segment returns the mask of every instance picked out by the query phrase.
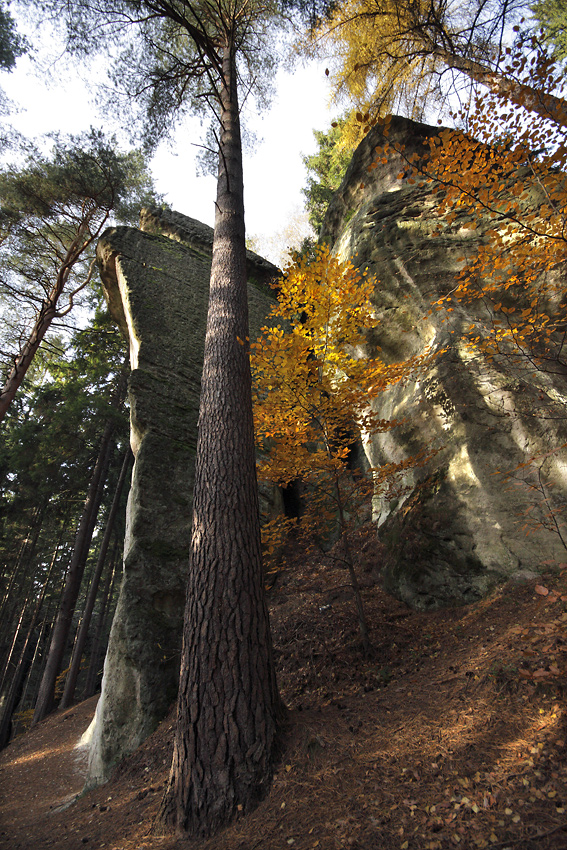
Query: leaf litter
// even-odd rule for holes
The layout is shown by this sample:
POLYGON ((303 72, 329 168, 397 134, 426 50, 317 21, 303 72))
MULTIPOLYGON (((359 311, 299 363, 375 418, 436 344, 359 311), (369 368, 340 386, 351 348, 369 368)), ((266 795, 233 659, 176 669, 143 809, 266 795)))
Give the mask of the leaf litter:
MULTIPOLYGON (((269 593, 279 686, 289 710, 283 737, 283 755, 277 767, 271 792, 256 810, 213 839, 197 844, 203 850, 411 850, 507 848, 522 850, 563 850, 567 845, 567 718, 564 695, 567 660, 567 582, 564 575, 552 572, 527 585, 510 584, 469 607, 418 613, 384 593, 377 582, 381 545, 361 533, 357 564, 371 629, 372 651, 365 655, 360 649, 355 612, 342 571, 320 557, 306 558, 301 551, 286 553, 286 564, 269 593)), ((117 771, 110 783, 83 796, 64 810, 55 810, 69 789, 53 789, 53 801, 32 805, 50 790, 41 754, 50 750, 49 741, 70 728, 67 771, 73 771, 73 746, 81 730, 64 723, 70 711, 87 724, 93 701, 53 716, 0 753, 0 780, 3 790, 0 849, 73 850, 80 846, 118 850, 172 850, 192 846, 178 840, 152 838, 150 830, 169 770, 174 729, 174 712, 117 771)), ((80 790, 79 776, 72 791, 80 790)))

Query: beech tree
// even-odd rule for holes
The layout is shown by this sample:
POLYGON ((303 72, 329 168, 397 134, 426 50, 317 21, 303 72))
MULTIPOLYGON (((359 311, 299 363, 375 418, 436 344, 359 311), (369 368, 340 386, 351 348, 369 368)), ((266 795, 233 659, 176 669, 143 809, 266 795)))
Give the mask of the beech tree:
POLYGON ((370 638, 350 543, 351 533, 368 511, 373 495, 399 492, 403 471, 421 464, 425 458, 414 456, 404 461, 366 469, 353 468, 350 458, 352 444, 366 442, 374 434, 394 428, 399 423, 381 419, 372 407, 384 389, 416 373, 429 361, 426 354, 387 366, 380 358, 365 358, 366 333, 376 326, 371 302, 377 281, 331 255, 327 246, 317 248, 314 259, 298 259, 278 282, 278 300, 269 317, 273 324, 265 327, 259 341, 253 344, 253 365, 256 433, 263 460, 258 471, 261 478, 284 487, 299 478, 304 484, 305 509, 297 523, 277 517, 263 528, 264 544, 269 554, 279 549, 291 527, 305 546, 339 537, 333 555, 347 571, 354 594, 363 649, 369 650, 370 638))
MULTIPOLYGON (((480 91, 466 111, 453 117, 468 131, 445 129, 431 139, 429 153, 421 158, 396 149, 407 162, 409 179, 427 179, 436 195, 440 226, 432 235, 439 236, 449 230, 478 232, 479 238, 461 259, 462 267, 450 292, 431 305, 448 319, 465 302, 476 318, 462 333, 462 342, 467 348, 467 356, 502 369, 523 392, 516 392, 513 411, 502 410, 506 416, 565 419, 565 396, 561 388, 567 368, 565 278, 567 267, 567 128, 555 110, 546 117, 529 115, 513 98, 480 91), (545 403, 544 413, 539 408, 536 398, 545 403)), ((549 444, 513 469, 495 470, 509 486, 526 486, 533 497, 529 516, 522 518, 523 528, 529 533, 535 527, 550 529, 563 540, 562 518, 565 508, 563 493, 564 445, 549 444)), ((504 70, 529 84, 544 104, 550 94, 566 113, 564 69, 536 39, 511 52, 504 70)), ((387 160, 395 144, 388 140, 388 118, 383 129, 387 141, 376 150, 378 158, 373 167, 387 160)))
MULTIPOLYGON (((443 311, 455 301, 481 302, 487 305, 487 322, 481 336, 475 326, 468 332, 471 345, 480 345, 486 356, 513 359, 522 367, 528 381, 533 371, 561 373, 567 363, 564 332, 567 315, 564 299, 564 274, 567 257, 567 127, 554 114, 526 122, 526 111, 511 98, 480 92, 466 112, 454 116, 468 131, 444 129, 431 142, 430 154, 421 160, 414 154, 407 162, 420 175, 431 181, 437 196, 440 219, 444 227, 454 225, 471 230, 481 229, 483 236, 473 254, 465 258, 454 289, 432 306, 443 311)), ((567 113, 567 102, 562 97, 565 87, 563 68, 534 40, 530 55, 524 48, 510 54, 507 68, 540 93, 543 102, 550 92, 567 113)), ((379 159, 388 159, 389 142, 377 150, 379 159)))

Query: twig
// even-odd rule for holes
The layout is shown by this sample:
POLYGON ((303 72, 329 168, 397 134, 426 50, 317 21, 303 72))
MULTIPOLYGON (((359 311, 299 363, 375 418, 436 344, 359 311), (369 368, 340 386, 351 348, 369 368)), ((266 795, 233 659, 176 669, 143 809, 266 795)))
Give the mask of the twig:
POLYGON ((541 839, 561 830, 567 829, 567 821, 545 832, 544 832, 529 836, 524 836, 517 839, 509 839, 492 845, 492 848, 503 847, 513 844, 517 844, 527 841, 525 840, 533 841, 541 839))

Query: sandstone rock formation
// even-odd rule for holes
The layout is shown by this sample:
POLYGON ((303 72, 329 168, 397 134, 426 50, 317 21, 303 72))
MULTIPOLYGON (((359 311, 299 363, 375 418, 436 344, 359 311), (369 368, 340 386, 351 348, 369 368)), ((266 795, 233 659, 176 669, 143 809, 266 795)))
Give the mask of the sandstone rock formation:
MULTIPOLYGON (((87 786, 104 783, 119 760, 143 741, 165 715, 176 695, 190 536, 193 471, 211 259, 213 229, 194 220, 167 210, 144 210, 140 228, 120 227, 107 230, 99 242, 97 255, 104 289, 112 313, 129 340, 132 372, 130 378, 131 439, 135 460, 128 503, 123 578, 105 662, 102 691, 93 725, 87 786)), ((250 251, 248 257, 250 326, 252 336, 257 334, 271 303, 269 283, 278 269, 250 251)))
MULTIPOLYGON (((403 418, 403 425, 364 446, 371 465, 404 458, 423 450, 439 450, 429 463, 406 476, 407 493, 390 503, 377 498, 375 508, 380 537, 388 549, 382 576, 387 589, 413 607, 425 609, 477 600, 499 581, 535 575, 543 562, 564 561, 566 553, 558 534, 543 527, 550 505, 558 519, 567 494, 567 454, 564 447, 536 465, 544 464, 545 495, 522 484, 509 484, 497 470, 509 471, 530 458, 566 444, 565 403, 567 396, 567 374, 559 364, 552 374, 536 374, 528 364, 505 358, 489 361, 463 344, 464 330, 474 323, 480 335, 490 318, 484 306, 462 304, 449 313, 426 314, 432 302, 452 289, 465 250, 473 252, 482 231, 482 222, 476 232, 462 228, 458 219, 437 238, 431 237, 438 224, 435 197, 426 181, 407 182, 407 163, 397 154, 371 172, 377 146, 385 143, 379 125, 364 138, 329 209, 322 236, 334 245, 335 252, 374 274, 378 281, 375 293, 376 329, 368 343, 369 354, 379 353, 390 363, 424 351, 428 344, 438 354, 427 374, 383 394, 379 409, 383 418, 403 418), (528 507, 532 518, 542 521, 528 538, 521 528, 528 507)), ((407 154, 424 152, 426 140, 439 129, 399 118, 392 121, 388 139, 392 146, 405 145, 407 154)), ((537 469, 525 468, 517 474, 537 485, 537 469)))
MULTIPOLYGON (((425 452, 431 455, 426 464, 407 473, 402 492, 389 500, 381 493, 375 498, 374 515, 387 554, 381 572, 386 589, 412 606, 423 609, 476 601, 496 583, 535 576, 543 563, 567 560, 560 536, 544 526, 550 507, 560 521, 567 494, 566 411, 567 376, 559 365, 554 374, 528 374, 522 362, 503 358, 490 361, 464 344, 465 329, 474 324, 480 335, 491 315, 476 305, 459 304, 451 313, 427 313, 432 302, 453 288, 465 248, 471 253, 482 236, 482 222, 475 233, 460 226, 459 219, 433 239, 438 223, 435 197, 426 181, 409 184, 405 162, 398 155, 369 172, 382 136, 377 126, 363 140, 329 209, 323 234, 338 254, 369 270, 378 280, 375 292, 376 328, 368 339, 367 354, 393 363, 431 348, 437 354, 425 372, 383 394, 379 404, 381 418, 403 419, 402 425, 365 443, 364 450, 371 466, 425 452), (498 470, 509 471, 539 454, 546 492, 523 485, 509 487, 498 470), (529 538, 520 527, 527 508, 536 522, 529 538)), ((173 700, 176 691, 189 540, 193 465, 212 238, 212 229, 176 213, 154 210, 143 213, 140 230, 119 227, 104 233, 97 254, 110 307, 130 341, 132 368, 130 387, 132 442, 136 458, 129 503, 123 582, 105 664, 103 690, 95 720, 88 784, 105 781, 115 764, 153 730, 173 700)), ((270 306, 265 282, 278 271, 256 255, 249 254, 251 337, 256 333, 270 306)), ((388 140, 420 154, 438 129, 403 119, 393 119, 388 140)), ((519 475, 537 486, 537 471, 525 466, 519 475)), ((264 493, 264 511, 274 508, 271 493, 264 493)))

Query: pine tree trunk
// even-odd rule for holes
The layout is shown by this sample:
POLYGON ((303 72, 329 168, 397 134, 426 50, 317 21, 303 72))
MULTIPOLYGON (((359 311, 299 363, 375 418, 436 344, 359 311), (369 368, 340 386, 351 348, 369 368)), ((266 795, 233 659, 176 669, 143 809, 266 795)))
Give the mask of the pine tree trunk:
POLYGON ((178 721, 172 768, 155 831, 175 829, 181 836, 204 837, 215 833, 239 814, 251 810, 269 790, 280 705, 273 666, 268 615, 264 597, 249 362, 242 163, 235 61, 231 46, 223 52, 223 76, 219 170, 210 290, 201 396, 195 477, 192 540, 178 707, 178 721))
POLYGON ((55 681, 60 672, 76 603, 78 596, 90 544, 96 521, 109 464, 115 422, 109 420, 105 427, 78 529, 76 534, 72 558, 68 570, 64 589, 51 639, 48 656, 37 698, 32 725, 35 725, 53 710, 55 701, 55 681))
POLYGON ((119 553, 118 543, 115 543, 114 549, 107 573, 107 576, 102 596, 101 604, 101 608, 92 642, 89 664, 83 698, 86 699, 94 695, 96 689, 101 639, 109 610, 115 582, 117 557, 119 553))
POLYGON ((12 609, 12 616, 6 614, 9 605, 14 595, 14 587, 23 570, 25 579, 25 570, 30 566, 42 527, 46 506, 45 502, 35 510, 30 528, 20 547, 13 570, 0 607, 0 621, 10 625, 14 609, 12 609))
POLYGON ((20 633, 23 627, 24 618, 26 614, 30 598, 29 594, 25 600, 21 609, 17 625, 14 632, 10 647, 7 654, 6 659, 3 665, 2 674, 0 678, 0 693, 1 693, 8 678, 13 656, 14 656, 20 633))
POLYGON ((60 704, 60 708, 66 708, 70 706, 73 700, 82 657, 96 600, 99 585, 106 558, 114 523, 118 510, 123 487, 132 456, 129 448, 124 456, 112 504, 109 513, 95 569, 91 582, 81 622, 73 650, 70 666, 66 679, 62 698, 60 704))
POLYGON ((39 625, 39 632, 30 666, 20 702, 21 707, 25 707, 28 692, 29 692, 35 670, 37 666, 40 657, 41 647, 43 643, 45 633, 47 629, 46 621, 44 620, 39 625))
POLYGON ((12 715, 17 704, 21 692, 24 679, 30 666, 29 649, 43 603, 47 589, 57 558, 61 542, 62 532, 61 532, 40 594, 36 601, 27 632, 20 654, 4 704, 0 724, 0 751, 7 745, 10 735, 12 715))

